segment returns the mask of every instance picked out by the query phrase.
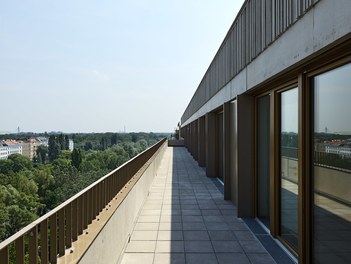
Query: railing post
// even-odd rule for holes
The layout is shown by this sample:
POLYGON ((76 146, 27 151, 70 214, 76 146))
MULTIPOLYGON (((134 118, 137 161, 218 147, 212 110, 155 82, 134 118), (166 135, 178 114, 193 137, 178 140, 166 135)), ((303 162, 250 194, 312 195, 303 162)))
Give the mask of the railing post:
POLYGON ((59 235, 58 242, 59 240, 58 246, 59 246, 58 250, 59 256, 63 256, 65 253, 65 211, 64 209, 66 208, 62 208, 58 213, 59 221, 59 235))
POLYGON ((82 216, 83 224, 83 230, 86 229, 88 224, 87 219, 87 208, 88 204, 87 197, 87 193, 83 193, 82 195, 83 207, 83 212, 82 216))
POLYGON ((16 262, 17 264, 21 264, 24 263, 24 237, 22 236, 18 238, 15 243, 16 253, 16 262))
POLYGON ((57 215, 55 212, 50 218, 50 263, 57 263, 57 215))
POLYGON ((77 203, 78 199, 75 199, 72 203, 72 240, 75 241, 77 240, 78 236, 78 208, 77 203))
POLYGON ((0 252, 0 263, 8 264, 9 262, 9 252, 8 247, 4 247, 0 252))
POLYGON ((37 264, 38 260, 38 228, 36 225, 29 233, 29 263, 32 264, 37 264))
POLYGON ((65 207, 66 229, 65 231, 66 233, 65 238, 65 244, 66 248, 70 248, 72 245, 72 209, 72 202, 65 207))
POLYGON ((40 233, 41 237, 40 250, 41 263, 43 264, 47 264, 48 262, 48 244, 49 246, 48 239, 48 220, 46 219, 42 221, 40 225, 40 233))

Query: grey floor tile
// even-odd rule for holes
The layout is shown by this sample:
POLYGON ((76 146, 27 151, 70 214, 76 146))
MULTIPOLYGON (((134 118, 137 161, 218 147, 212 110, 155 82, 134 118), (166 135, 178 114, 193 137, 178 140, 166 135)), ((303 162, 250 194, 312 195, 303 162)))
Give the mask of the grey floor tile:
MULTIPOLYGON (((156 253, 154 257, 154 264, 185 264, 185 254, 181 253, 156 253)), ((143 262, 139 262, 143 264, 145 263, 143 262)))
POLYGON ((137 222, 140 223, 158 223, 160 220, 160 216, 150 215, 152 216, 139 216, 137 222))
POLYGON ((189 253, 187 254, 186 255, 186 263, 189 264, 218 264, 217 259, 215 254, 203 254, 193 253, 189 253))
POLYGON ((163 222, 181 222, 182 220, 180 215, 161 215, 160 220, 161 224, 163 222))
POLYGON ((141 264, 139 263, 147 264, 151 264, 153 263, 154 255, 153 253, 124 253, 122 257, 121 264, 141 264))
POLYGON ((184 241, 185 248, 185 252, 190 253, 209 253, 213 252, 213 248, 211 242, 209 241, 184 241))
POLYGON ((158 240, 164 240, 168 241, 179 240, 183 240, 183 232, 181 231, 176 231, 172 230, 170 231, 158 231, 157 241, 158 240))
POLYGON ((185 222, 203 222, 203 217, 200 215, 183 215, 182 217, 182 221, 185 222))
POLYGON ((241 222, 231 222, 227 223, 230 229, 230 230, 241 231, 247 231, 248 229, 248 228, 245 223, 241 222))
POLYGON ((132 232, 131 239, 132 240, 156 240, 157 238, 157 232, 159 231, 139 231, 135 230, 132 232))
POLYGON ((223 216, 224 215, 228 215, 235 216, 237 215, 237 211, 236 210, 224 209, 220 209, 220 210, 223 216))
POLYGON ((198 205, 196 204, 183 204, 181 207, 181 209, 188 210, 198 210, 200 209, 198 205))
POLYGON ((207 230, 229 230, 229 225, 228 227, 227 223, 223 222, 207 222, 205 223, 207 230))
POLYGON ((183 225, 183 230, 192 231, 190 230, 195 231, 205 231, 206 229, 206 227, 204 223, 192 222, 184 222, 183 225))
POLYGON ((210 230, 208 231, 208 232, 210 236, 210 239, 214 241, 236 241, 237 239, 233 232, 231 231, 212 230, 210 230))
POLYGON ((159 230, 166 231, 172 230, 173 231, 179 231, 183 229, 182 224, 183 223, 173 222, 163 222, 165 223, 160 223, 159 226, 159 230))
POLYGON ((239 241, 244 240, 256 240, 255 236, 253 235, 251 231, 233 231, 235 235, 239 241))
POLYGON ((243 253, 243 250, 239 243, 236 241, 212 241, 212 244, 214 249, 216 253, 243 253))
POLYGON ((217 253, 216 256, 217 254, 218 263, 221 264, 250 264, 250 262, 248 258, 245 254, 241 253, 217 253))
POLYGON ((163 252, 164 253, 171 253, 175 252, 176 253, 180 253, 184 252, 184 242, 182 241, 157 241, 156 246, 155 252, 159 253, 163 252))
POLYGON ((265 254, 255 254, 249 253, 251 254, 247 254, 252 264, 274 264, 276 263, 272 257, 267 253, 265 254))
POLYGON ((153 210, 142 210, 140 214, 141 215, 160 215, 161 211, 162 210, 157 209, 157 210, 155 209, 153 210))
POLYGON ((184 239, 185 240, 192 240, 199 241, 206 240, 210 240, 210 238, 207 231, 183 231, 184 239))
POLYGON ((213 216, 222 215, 220 211, 221 210, 215 209, 202 209, 201 211, 203 216, 213 216))
POLYGON ((147 241, 145 244, 145 241, 130 241, 127 246, 125 252, 130 253, 145 253, 149 252, 152 253, 155 251, 156 241, 147 241))
POLYGON ((218 215, 209 215, 207 216, 203 216, 204 221, 207 222, 225 222, 224 218, 222 217, 224 216, 218 215))
POLYGON ((134 230, 146 230, 153 231, 158 230, 159 226, 159 223, 136 223, 136 226, 135 224, 134 230))
POLYGON ((267 251, 266 250, 258 240, 247 240, 243 241, 239 241, 242 247, 246 253, 267 253, 267 251))
POLYGON ((201 216, 201 211, 197 209, 193 210, 194 209, 182 209, 181 212, 183 216, 187 216, 185 215, 192 216, 201 216))

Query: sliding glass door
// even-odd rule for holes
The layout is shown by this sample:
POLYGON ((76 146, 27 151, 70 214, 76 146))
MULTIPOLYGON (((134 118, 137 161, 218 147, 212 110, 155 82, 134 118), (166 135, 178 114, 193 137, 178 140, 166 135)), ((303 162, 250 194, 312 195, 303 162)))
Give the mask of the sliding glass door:
POLYGON ((280 93, 280 153, 279 157, 280 165, 280 180, 280 236, 296 253, 298 250, 298 171, 298 88, 293 88, 280 93))
POLYGON ((351 111, 351 64, 346 65, 314 77, 313 82, 314 125, 313 142, 313 163, 312 167, 313 175, 313 220, 313 247, 314 251, 313 258, 314 263, 335 263, 342 264, 351 263, 351 121, 350 117, 351 111))

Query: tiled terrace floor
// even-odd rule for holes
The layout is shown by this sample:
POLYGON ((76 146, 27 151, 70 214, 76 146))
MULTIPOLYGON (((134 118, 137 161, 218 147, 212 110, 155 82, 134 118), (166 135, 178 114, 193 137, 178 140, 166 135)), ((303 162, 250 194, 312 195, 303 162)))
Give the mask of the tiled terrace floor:
POLYGON ((275 262, 241 219, 236 218, 236 208, 231 202, 223 200, 223 196, 211 179, 206 177, 204 170, 197 165, 185 148, 167 148, 160 167, 155 178, 148 197, 140 213, 128 244, 121 259, 121 263, 126 264, 136 263, 141 264, 178 264, 185 263, 189 264, 242 263, 257 263, 262 264, 275 262))

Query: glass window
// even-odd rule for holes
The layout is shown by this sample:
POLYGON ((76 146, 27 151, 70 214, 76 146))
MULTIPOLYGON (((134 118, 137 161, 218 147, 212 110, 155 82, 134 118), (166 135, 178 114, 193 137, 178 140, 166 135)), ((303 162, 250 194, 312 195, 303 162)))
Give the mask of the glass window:
POLYGON ((350 117, 351 111, 351 63, 344 66, 314 77, 314 123, 313 154, 314 162, 313 166, 314 188, 314 209, 313 213, 314 225, 314 255, 313 253, 314 263, 351 263, 351 145, 351 121, 350 117))
POLYGON ((270 143, 270 95, 265 96, 261 97, 257 100, 257 215, 260 220, 269 228, 270 223, 269 212, 269 193, 270 182, 269 177, 270 169, 269 165, 270 147, 269 149, 270 143))
POLYGON ((297 253, 298 247, 298 154, 298 87, 281 93, 281 119, 280 142, 280 179, 281 183, 280 194, 280 235, 297 253))

